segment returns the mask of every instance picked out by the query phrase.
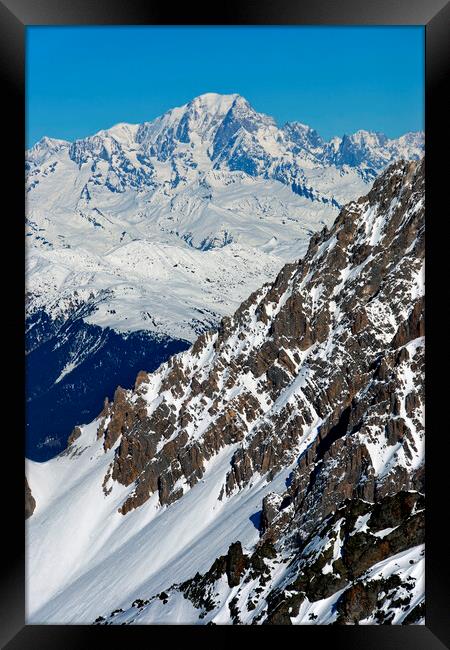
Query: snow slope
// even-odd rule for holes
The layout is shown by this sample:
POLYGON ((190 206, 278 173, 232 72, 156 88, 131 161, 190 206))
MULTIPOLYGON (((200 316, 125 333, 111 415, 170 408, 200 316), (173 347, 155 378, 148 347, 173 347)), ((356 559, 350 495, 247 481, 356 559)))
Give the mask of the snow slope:
POLYGON ((114 455, 114 448, 105 454, 100 440, 96 440, 97 420, 85 427, 73 455, 82 454, 75 461, 71 455, 60 456, 45 463, 26 462, 26 473, 37 504, 32 520, 27 526, 26 548, 27 558, 27 623, 92 623, 101 611, 110 611, 117 606, 125 606, 144 592, 162 590, 174 581, 181 581, 191 577, 194 568, 205 571, 216 557, 226 551, 232 541, 239 539, 249 548, 258 541, 259 533, 250 518, 258 512, 263 497, 269 490, 282 489, 291 468, 287 468, 269 486, 263 478, 258 480, 235 499, 222 502, 217 499, 235 447, 226 448, 209 463, 204 479, 188 492, 184 498, 168 507, 160 507, 156 495, 140 509, 125 517, 117 512, 119 504, 131 490, 117 485, 106 498, 101 489, 104 476, 114 455), (53 555, 53 562, 48 562, 48 552, 53 555))

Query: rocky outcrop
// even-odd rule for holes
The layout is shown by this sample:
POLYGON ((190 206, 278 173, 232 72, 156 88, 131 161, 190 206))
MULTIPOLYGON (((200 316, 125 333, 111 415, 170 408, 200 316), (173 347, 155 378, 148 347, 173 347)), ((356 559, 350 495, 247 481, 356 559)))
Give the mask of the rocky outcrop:
POLYGON ((79 426, 75 426, 68 438, 67 443, 67 448, 71 447, 75 442, 81 435, 81 430, 79 426))
POLYGON ((229 586, 233 587, 238 585, 246 567, 246 557, 244 556, 240 542, 236 542, 230 546, 227 556, 226 571, 229 586))
POLYGON ((34 511, 36 506, 36 502, 32 494, 26 476, 25 478, 25 519, 30 518, 34 511))
MULTIPOLYGON (((314 622, 322 602, 333 597, 333 612, 329 622, 340 625, 356 624, 362 621, 388 625, 399 618, 406 624, 417 621, 423 608, 417 605, 417 595, 423 587, 413 570, 408 574, 401 566, 403 551, 413 549, 406 562, 411 569, 423 561, 424 523, 424 497, 418 492, 400 492, 373 504, 360 499, 346 501, 343 506, 317 525, 305 541, 292 543, 290 536, 297 526, 295 516, 286 529, 272 531, 275 542, 261 541, 250 555, 244 553, 239 542, 232 543, 226 555, 217 558, 208 571, 180 584, 173 585, 164 592, 164 602, 170 605, 180 592, 197 609, 197 619, 212 623, 228 605, 230 620, 233 624, 291 625, 300 616, 303 605, 311 612, 305 622, 314 622)), ((137 614, 152 608, 160 594, 152 598, 139 598, 139 610, 131 608, 124 613, 124 620, 130 623, 137 614)), ((102 617, 97 623, 109 622, 108 618, 102 617)))

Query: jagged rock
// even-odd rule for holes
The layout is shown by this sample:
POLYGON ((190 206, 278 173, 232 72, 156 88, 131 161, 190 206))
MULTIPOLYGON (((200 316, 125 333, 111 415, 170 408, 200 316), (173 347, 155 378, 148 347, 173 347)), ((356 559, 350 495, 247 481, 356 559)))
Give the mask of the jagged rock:
POLYGON ((399 526, 405 518, 409 516, 415 507, 420 510, 423 510, 425 505, 423 497, 420 493, 399 491, 398 493, 384 499, 374 505, 371 516, 368 522, 369 529, 374 532, 391 527, 399 526))
POLYGON ((421 298, 415 302, 413 307, 407 320, 401 323, 392 341, 391 345, 393 348, 397 348, 406 344, 410 341, 414 339, 425 335, 424 326, 424 298, 421 298))
POLYGON ((135 382, 134 389, 137 390, 142 383, 147 382, 148 382, 149 377, 148 373, 142 370, 137 374, 135 382))
POLYGON ((104 447, 105 451, 111 448, 117 440, 126 430, 127 426, 129 426, 130 406, 127 399, 127 392, 119 386, 114 393, 114 407, 111 411, 111 418, 104 434, 104 447))
POLYGON ((243 553, 241 544, 239 541, 232 544, 229 548, 226 560, 226 572, 229 586, 232 587, 236 586, 240 583, 240 579, 247 565, 247 558, 243 553))
POLYGON ((338 621, 341 623, 356 623, 362 619, 367 617, 374 609, 377 603, 378 595, 381 589, 381 586, 379 582, 366 585, 362 583, 357 583, 344 592, 339 601, 338 606, 338 621))
POLYGON ((74 428, 67 441, 67 447, 70 447, 81 435, 81 431, 80 427, 76 426, 74 428))
POLYGON ((263 534, 270 529, 270 528, 280 511, 280 507, 283 500, 281 496, 275 493, 271 493, 264 497, 262 502, 261 525, 261 531, 263 534))
POLYGON ((25 477, 25 519, 30 518, 34 511, 36 506, 36 502, 31 492, 26 476, 25 477))

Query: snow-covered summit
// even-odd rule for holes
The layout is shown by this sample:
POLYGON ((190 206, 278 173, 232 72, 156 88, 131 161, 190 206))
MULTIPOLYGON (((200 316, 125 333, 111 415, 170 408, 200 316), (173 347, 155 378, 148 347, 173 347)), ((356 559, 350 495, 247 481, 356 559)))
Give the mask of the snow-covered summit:
POLYGON ((354 168, 359 168, 362 174, 366 173, 370 176, 381 171, 388 164, 394 160, 401 158, 415 160, 420 158, 423 154, 423 147, 424 137, 422 132, 408 133, 396 139, 389 139, 385 134, 378 132, 371 132, 364 130, 360 130, 352 134, 343 136, 334 152, 330 149, 329 161, 339 166, 347 165, 354 168))
MULTIPOLYGON (((336 138, 327 142, 311 127, 296 121, 287 123, 280 129, 273 118, 256 111, 246 99, 238 94, 205 93, 178 107, 171 109, 156 119, 139 125, 122 123, 71 143, 71 158, 79 163, 78 149, 91 150, 92 157, 104 155, 102 144, 109 151, 113 140, 119 148, 112 147, 116 153, 126 157, 130 150, 165 162, 169 157, 186 157, 186 145, 195 152, 190 158, 195 162, 195 153, 201 158, 205 153, 210 165, 236 168, 235 148, 243 142, 247 160, 239 162, 243 171, 258 175, 259 171, 254 159, 262 152, 270 165, 263 171, 266 176, 274 176, 273 159, 283 159, 291 164, 295 163, 293 156, 307 156, 313 149, 317 164, 356 167, 363 162, 377 172, 401 152, 403 157, 417 159, 423 151, 423 133, 409 133, 397 139, 389 139, 384 134, 361 130, 338 139, 340 151, 332 160, 329 153, 335 148, 336 138), (202 146, 206 141, 210 145, 206 152, 202 146)), ((37 151, 43 150, 55 153, 63 146, 67 147, 68 142, 44 138, 28 152, 28 160, 35 160, 37 151)))
MULTIPOLYGON (((367 190, 374 178, 393 158, 419 158, 424 146, 422 134, 406 134, 397 140, 363 131, 327 142, 313 129, 298 121, 279 127, 271 117, 258 112, 239 94, 206 93, 143 124, 120 123, 74 142, 44 138, 27 152, 27 212, 29 309, 46 308, 54 312, 54 305, 67 305, 77 288, 81 294, 93 294, 96 306, 92 318, 118 329, 152 329, 154 322, 163 323, 166 335, 187 330, 197 289, 206 296, 205 287, 224 297, 221 305, 206 303, 209 312, 204 325, 234 308, 247 292, 273 276, 284 262, 302 255, 311 233, 331 223, 342 205, 367 190), (148 294, 148 283, 142 280, 155 273, 153 262, 160 246, 169 247, 172 270, 180 267, 175 260, 177 250, 198 260, 190 277, 174 284, 179 294, 169 311, 148 294), (211 272, 203 283, 200 267, 206 268, 206 251, 218 250, 215 260, 218 270, 229 263, 223 248, 238 245, 247 261, 253 259, 244 275, 240 270, 228 293, 211 272), (129 258, 124 248, 137 241, 133 272, 129 264, 117 266, 115 260, 129 258), (156 318, 141 317, 149 311, 156 318), (260 269, 271 270, 264 278, 260 269)), ((167 293, 165 286, 154 284, 158 292, 167 293)), ((159 268, 155 277, 165 275, 159 268)))
POLYGON ((51 138, 44 136, 29 149, 26 156, 29 162, 39 165, 51 156, 70 146, 70 142, 61 139, 51 138))

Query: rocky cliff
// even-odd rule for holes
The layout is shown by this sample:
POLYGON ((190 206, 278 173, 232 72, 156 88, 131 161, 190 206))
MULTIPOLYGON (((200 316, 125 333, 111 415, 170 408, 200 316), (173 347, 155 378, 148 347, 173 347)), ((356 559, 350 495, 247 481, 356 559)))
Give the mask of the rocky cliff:
POLYGON ((251 295, 231 318, 223 318, 218 332, 203 334, 188 352, 174 357, 153 375, 139 374, 134 391, 117 390, 113 403, 105 405, 98 431, 107 450, 120 440, 111 466, 111 480, 135 487, 120 509, 123 514, 138 506, 157 490, 161 505, 173 502, 202 477, 205 464, 220 448, 240 441, 223 486, 228 496, 248 483, 256 473, 274 476, 279 469, 297 461, 289 489, 290 498, 303 513, 302 528, 306 530, 320 517, 326 516, 346 499, 358 496, 369 501, 401 489, 422 489, 422 424, 423 316, 423 168, 416 163, 398 163, 378 180, 370 194, 344 208, 332 228, 313 238, 303 261, 285 266, 274 282, 251 295))
POLYGON ((25 520, 32 515, 36 506, 35 500, 32 494, 26 476, 25 479, 25 520))

